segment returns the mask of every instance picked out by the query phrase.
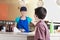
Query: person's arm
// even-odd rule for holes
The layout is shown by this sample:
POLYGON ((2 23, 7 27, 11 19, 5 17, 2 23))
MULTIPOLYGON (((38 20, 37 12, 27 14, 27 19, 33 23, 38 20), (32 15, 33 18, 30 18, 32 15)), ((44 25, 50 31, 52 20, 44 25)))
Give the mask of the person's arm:
POLYGON ((28 25, 30 26, 30 30, 31 32, 35 31, 35 26, 32 22, 28 25))
POLYGON ((15 20, 15 25, 18 30, 20 29, 17 27, 17 25, 18 21, 19 23, 20 17, 16 17, 15 20))
POLYGON ((19 20, 19 17, 16 17, 15 20, 15 25, 17 28, 17 24, 19 20))
POLYGON ((28 17, 28 22, 30 27, 30 31, 34 31, 35 30, 35 26, 33 22, 32 23, 32 18, 28 17))
POLYGON ((43 25, 41 24, 40 24, 36 26, 35 33, 35 39, 39 40, 37 39, 44 40, 45 38, 44 39, 45 35, 45 30, 43 29, 45 29, 43 25))
POLYGON ((32 21, 32 18, 28 17, 27 17, 29 25, 30 23, 34 25, 36 24, 32 21))

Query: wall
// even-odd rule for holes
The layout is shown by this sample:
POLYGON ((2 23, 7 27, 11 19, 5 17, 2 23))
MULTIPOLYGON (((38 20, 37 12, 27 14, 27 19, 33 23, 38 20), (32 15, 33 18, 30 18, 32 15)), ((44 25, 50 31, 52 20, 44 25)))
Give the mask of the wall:
MULTIPOLYGON (((52 21, 50 20, 55 21, 60 21, 60 5, 59 7, 56 3, 56 0, 51 0, 47 1, 49 0, 44 0, 44 6, 47 10, 47 15, 45 20, 49 20, 52 21)), ((17 0, 0 0, 0 4, 1 2, 4 3, 8 3, 8 19, 6 20, 13 20, 18 16, 20 16, 20 13, 18 7, 20 7, 20 6, 17 0)), ((28 11, 27 15, 31 17, 31 19, 32 17, 34 21, 34 15, 33 17, 34 13, 34 10, 37 6, 37 0, 29 0, 28 4, 27 5, 28 11)))
MULTIPOLYGON (((8 20, 13 20, 18 16, 20 16, 20 13, 18 7, 20 7, 20 4, 16 1, 18 0, 12 0, 8 3, 10 3, 9 6, 9 11, 8 20)), ((34 10, 36 7, 37 0, 33 1, 35 0, 29 0, 27 5, 26 5, 28 10, 27 15, 30 16, 34 21, 34 10), (33 5, 33 6, 32 7, 32 5, 33 5)))
POLYGON ((14 20, 15 18, 15 17, 19 16, 20 13, 18 7, 21 5, 19 5, 17 0, 0 0, 0 20, 14 20))
MULTIPOLYGON (((60 16, 59 18, 60 14, 60 5, 59 7, 56 3, 56 0, 51 0, 47 1, 49 0, 44 0, 44 6, 47 10, 47 15, 45 20, 49 20, 52 21, 50 20, 55 21, 60 21, 60 16)), ((16 17, 20 15, 20 13, 18 7, 19 6, 21 6, 15 2, 18 0, 15 0, 11 1, 13 0, 9 1, 13 3, 10 5, 9 6, 9 11, 10 9, 9 14, 9 18, 10 20, 14 20, 15 18, 16 17), (14 15, 14 16, 13 17, 13 15, 14 15)), ((34 15, 33 17, 34 13, 34 10, 37 6, 37 0, 33 1, 35 0, 29 0, 29 3, 27 5, 28 11, 27 15, 31 17, 31 19, 32 17, 34 21, 34 15)))
POLYGON ((33 20, 34 22, 34 13, 35 11, 34 10, 37 6, 37 0, 29 0, 29 2, 27 6, 28 10, 28 16, 30 16, 33 20))
POLYGON ((0 20, 7 20, 8 14, 8 4, 4 3, 5 2, 0 0, 0 20))
MULTIPOLYGON (((8 5, 8 16, 7 20, 13 20, 17 17, 21 15, 20 14, 18 7, 20 7, 20 3, 19 5, 18 0, 1 0, 0 4, 2 2, 3 3, 7 3, 8 5)), ((27 5, 26 5, 28 10, 27 15, 30 16, 34 21, 34 10, 37 6, 36 7, 37 1, 38 0, 33 1, 35 0, 29 0, 27 5), (33 6, 32 7, 32 5, 33 5, 33 6)))
POLYGON ((46 7, 47 11, 48 11, 46 19, 52 21, 50 20, 55 21, 56 21, 60 22, 60 5, 59 7, 56 3, 57 0, 51 0, 47 1, 49 0, 44 0, 44 7, 46 7))
POLYGON ((9 4, 9 9, 8 13, 9 11, 8 20, 13 20, 18 16, 20 16, 20 12, 18 8, 19 6, 19 4, 9 4))
POLYGON ((9 12, 8 16, 8 20, 15 20, 16 17, 20 15, 20 13, 18 7, 20 6, 17 0, 9 0, 8 6, 9 10, 8 12, 9 12))

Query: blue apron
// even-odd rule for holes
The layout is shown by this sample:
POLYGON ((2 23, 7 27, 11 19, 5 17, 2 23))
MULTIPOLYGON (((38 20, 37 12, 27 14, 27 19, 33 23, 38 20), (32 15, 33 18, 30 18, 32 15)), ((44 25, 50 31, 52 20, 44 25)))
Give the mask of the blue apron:
POLYGON ((20 29, 24 29, 26 31, 24 32, 29 32, 29 29, 27 17, 26 16, 26 20, 21 20, 21 18, 17 24, 17 28, 20 29))

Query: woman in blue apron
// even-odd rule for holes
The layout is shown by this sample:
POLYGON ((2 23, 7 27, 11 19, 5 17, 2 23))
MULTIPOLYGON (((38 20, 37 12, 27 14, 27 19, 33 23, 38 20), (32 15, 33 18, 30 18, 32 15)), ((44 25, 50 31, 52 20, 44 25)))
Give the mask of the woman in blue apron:
POLYGON ((16 18, 15 20, 17 23, 17 27, 19 30, 24 29, 24 32, 29 32, 30 31, 29 28, 29 23, 33 20, 31 18, 26 16, 27 12, 27 8, 25 7, 21 7, 20 11, 21 15, 21 16, 16 18))

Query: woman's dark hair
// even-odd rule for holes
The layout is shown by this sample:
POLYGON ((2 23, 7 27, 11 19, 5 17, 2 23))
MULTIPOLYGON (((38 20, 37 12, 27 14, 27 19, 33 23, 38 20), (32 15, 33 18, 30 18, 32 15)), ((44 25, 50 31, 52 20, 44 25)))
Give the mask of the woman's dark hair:
POLYGON ((27 11, 27 8, 23 6, 23 7, 20 8, 20 11, 27 11))
POLYGON ((47 11, 44 7, 39 7, 35 9, 35 15, 40 19, 44 19, 46 17, 47 11))

